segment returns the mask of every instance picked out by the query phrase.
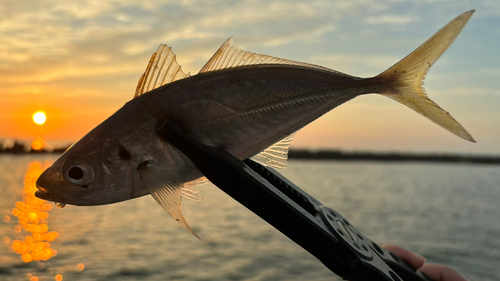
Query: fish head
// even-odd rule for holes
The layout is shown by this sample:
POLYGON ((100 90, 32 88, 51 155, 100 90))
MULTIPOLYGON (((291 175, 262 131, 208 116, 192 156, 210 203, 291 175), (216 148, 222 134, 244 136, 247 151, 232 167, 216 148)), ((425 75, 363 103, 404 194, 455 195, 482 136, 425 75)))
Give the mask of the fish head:
POLYGON ((142 182, 135 163, 131 152, 117 140, 101 136, 92 132, 71 147, 54 162, 52 166, 45 170, 38 179, 36 183, 38 190, 35 194, 38 198, 50 201, 67 204, 87 206, 108 204, 122 201, 148 194, 147 189, 142 182))

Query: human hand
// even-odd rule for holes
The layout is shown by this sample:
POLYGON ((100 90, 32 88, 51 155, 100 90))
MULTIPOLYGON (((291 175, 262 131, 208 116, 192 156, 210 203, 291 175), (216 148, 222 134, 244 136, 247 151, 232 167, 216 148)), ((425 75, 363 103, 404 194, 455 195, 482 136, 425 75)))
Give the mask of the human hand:
POLYGON ((399 246, 387 244, 381 247, 390 251, 398 257, 404 260, 410 264, 417 269, 424 273, 434 281, 469 281, 461 276, 453 269, 444 265, 436 264, 425 264, 425 258, 417 254, 403 248, 399 246))

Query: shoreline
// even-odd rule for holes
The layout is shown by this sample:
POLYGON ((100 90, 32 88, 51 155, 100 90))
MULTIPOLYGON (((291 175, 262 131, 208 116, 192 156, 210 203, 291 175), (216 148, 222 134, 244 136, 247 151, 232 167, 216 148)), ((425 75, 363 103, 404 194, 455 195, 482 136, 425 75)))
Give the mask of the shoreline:
POLYGON ((420 153, 374 152, 347 152, 339 150, 320 150, 316 151, 306 150, 290 150, 289 155, 289 159, 327 160, 354 161, 368 161, 395 162, 433 162, 456 163, 490 164, 496 165, 500 164, 500 156, 462 155, 464 154, 424 153, 420 153))
MULTIPOLYGON (((369 161, 392 162, 430 162, 453 163, 488 164, 496 165, 500 164, 500 156, 494 155, 469 155, 454 153, 409 153, 387 152, 350 152, 339 150, 318 150, 296 149, 290 149, 288 159, 311 160, 324 160, 347 161, 369 161)), ((6 147, 0 146, 0 154, 23 155, 29 154, 33 155, 40 154, 61 154, 67 150, 69 146, 57 148, 50 150, 43 149, 41 150, 35 150, 21 142, 16 142, 10 147, 6 147)))

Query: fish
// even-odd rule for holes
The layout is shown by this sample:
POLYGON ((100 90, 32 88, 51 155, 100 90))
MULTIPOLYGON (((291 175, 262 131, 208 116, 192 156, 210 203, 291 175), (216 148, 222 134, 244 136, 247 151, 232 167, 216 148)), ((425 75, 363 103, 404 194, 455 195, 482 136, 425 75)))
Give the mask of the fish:
POLYGON ((195 140, 204 145, 222 148, 240 160, 250 158, 262 164, 279 169, 286 168, 288 149, 297 131, 338 106, 358 96, 375 93, 392 99, 412 109, 460 138, 475 142, 471 135, 446 111, 429 99, 422 86, 427 71, 453 42, 475 11, 471 10, 456 17, 410 54, 377 76, 366 78, 356 77, 324 67, 246 51, 235 45, 231 37, 221 46, 196 75, 184 72, 171 48, 162 44, 153 55, 137 86, 134 98, 65 151, 38 179, 36 197, 56 202, 61 206, 68 204, 83 206, 110 204, 150 194, 171 216, 190 232, 199 238, 187 222, 181 211, 182 198, 201 200, 202 196, 197 186, 207 181, 187 156, 157 135, 157 130, 167 120, 181 127, 195 140))

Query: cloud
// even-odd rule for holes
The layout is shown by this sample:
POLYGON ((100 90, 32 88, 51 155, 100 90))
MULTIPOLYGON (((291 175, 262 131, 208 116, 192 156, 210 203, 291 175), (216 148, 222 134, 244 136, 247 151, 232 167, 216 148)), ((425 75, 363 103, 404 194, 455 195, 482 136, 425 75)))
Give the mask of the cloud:
MULTIPOLYGON (((195 1, 184 1, 173 4, 157 1, 147 2, 125 0, 110 2, 93 0, 81 1, 33 1, 4 1, 0 5, 0 36, 3 42, 0 48, 0 73, 7 78, 10 84, 54 81, 68 77, 79 77, 107 75, 122 73, 130 75, 134 64, 142 70, 150 55, 160 43, 167 43, 179 51, 188 42, 217 41, 219 44, 232 35, 237 35, 238 41, 243 43, 252 41, 262 47, 275 47, 297 41, 305 43, 313 41, 336 29, 335 23, 346 16, 348 11, 352 11, 374 1, 342 1, 334 2, 318 0, 305 2, 299 1, 219 1, 213 5, 205 5, 195 1)), ((211 55, 215 49, 200 53, 189 53, 182 59, 186 64, 197 63, 207 55, 211 55)))
MULTIPOLYGON (((493 17, 500 14, 498 1, 473 1, 465 0, 452 2, 372 0, 340 0, 284 1, 251 0, 233 1, 226 0, 202 1, 186 0, 173 2, 161 0, 144 1, 134 0, 101 1, 97 0, 67 1, 59 0, 31 1, 2 0, 0 4, 0 85, 0 95, 9 97, 9 102, 20 107, 28 100, 36 100, 43 104, 60 104, 62 109, 82 115, 97 109, 103 117, 111 113, 132 97, 138 79, 144 70, 151 55, 162 42, 172 47, 184 69, 195 73, 228 37, 234 36, 235 43, 248 50, 322 65, 350 74, 364 77, 376 75, 403 57, 451 18, 472 7, 479 9, 470 25, 478 18, 491 20, 480 27, 493 26, 496 21, 493 17)), ((462 63, 445 64, 447 58, 451 60, 454 51, 447 53, 440 63, 441 69, 433 68, 429 77, 435 77, 440 89, 453 89, 442 96, 461 96, 474 93, 479 96, 498 95, 493 84, 498 71, 494 66, 494 50, 487 53, 492 69, 480 68, 473 62, 461 68, 462 63)), ((478 31, 474 39, 485 48, 497 39, 493 36, 484 44, 478 31)), ((458 55, 453 56, 453 61, 462 54, 455 50, 458 55)))
POLYGON ((500 89, 496 88, 478 87, 457 87, 459 88, 446 89, 442 89, 440 90, 440 94, 444 96, 449 96, 454 97, 463 96, 482 97, 480 98, 487 97, 495 97, 496 99, 500 98, 500 89))
POLYGON ((293 33, 280 36, 268 36, 261 41, 261 45, 268 47, 272 47, 279 46, 295 41, 306 42, 306 43, 312 41, 325 35, 326 33, 334 31, 336 29, 335 26, 330 24, 331 25, 321 26, 314 28, 301 30, 293 33))
POLYGON ((369 17, 364 20, 365 23, 373 25, 390 24, 407 24, 413 22, 417 20, 417 18, 413 16, 407 16, 399 15, 385 14, 387 15, 382 15, 375 17, 369 17))
POLYGON ((364 77, 368 77, 376 75, 380 73, 402 58, 388 55, 376 55, 362 54, 339 53, 335 54, 314 56, 310 59, 312 63, 328 67, 352 75, 364 77))

